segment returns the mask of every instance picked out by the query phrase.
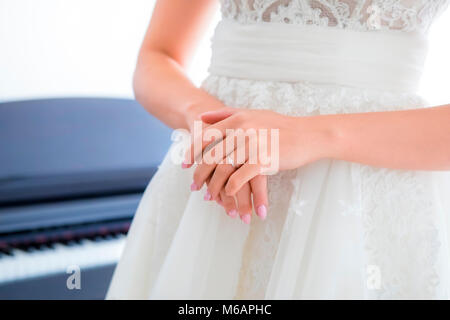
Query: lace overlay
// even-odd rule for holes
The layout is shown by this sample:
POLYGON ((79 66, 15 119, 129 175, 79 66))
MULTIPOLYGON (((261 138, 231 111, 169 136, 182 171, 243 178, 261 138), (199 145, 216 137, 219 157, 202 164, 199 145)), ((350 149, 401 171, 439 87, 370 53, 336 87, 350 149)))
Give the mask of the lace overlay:
POLYGON ((267 285, 270 277, 284 223, 288 209, 289 199, 292 194, 293 190, 289 182, 295 175, 295 171, 286 171, 268 178, 268 192, 270 207, 270 211, 278 212, 278 214, 264 221, 256 219, 252 222, 255 227, 251 228, 244 251, 242 268, 240 274, 240 279, 235 298, 240 299, 245 299, 250 297, 253 299, 264 299, 267 285))
POLYGON ((358 88, 344 87, 336 85, 324 85, 306 82, 283 82, 240 79, 222 76, 211 75, 202 83, 202 88, 220 98, 227 105, 244 108, 261 109, 270 109, 280 113, 296 116, 301 116, 319 114, 352 113, 397 110, 425 107, 426 103, 418 94, 406 93, 401 94, 368 89, 364 90, 358 88))
POLYGON ((449 0, 221 0, 223 17, 237 20, 242 23, 273 22, 306 25, 313 25, 340 28, 347 28, 355 30, 386 30, 425 33, 439 13, 449 4, 449 0))
POLYGON ((376 266, 380 273, 380 285, 374 293, 374 297, 384 299, 399 297, 411 299, 435 297, 435 290, 440 281, 435 266, 440 246, 439 234, 433 216, 436 209, 426 186, 430 176, 423 172, 392 170, 361 166, 361 187, 363 220, 365 227, 367 257, 369 266, 376 266))

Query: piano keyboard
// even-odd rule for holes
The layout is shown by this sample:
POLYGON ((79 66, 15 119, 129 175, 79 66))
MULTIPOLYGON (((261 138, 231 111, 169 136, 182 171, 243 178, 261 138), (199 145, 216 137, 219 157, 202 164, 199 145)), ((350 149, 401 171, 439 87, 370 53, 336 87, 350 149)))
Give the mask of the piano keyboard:
POLYGON ((118 233, 114 235, 101 236, 90 239, 83 239, 76 241, 70 241, 66 243, 56 243, 23 249, 16 248, 6 252, 0 252, 0 285, 14 281, 59 273, 66 273, 68 267, 75 265, 79 267, 82 275, 84 268, 88 268, 117 263, 122 251, 125 241, 125 234, 118 233))
POLYGON ((123 194, 110 196, 45 203, 32 204, 22 206, 0 207, 0 289, 9 287, 13 283, 58 275, 65 278, 68 266, 78 266, 83 276, 83 269, 95 268, 105 266, 114 266, 120 257, 131 221, 142 194, 123 194))

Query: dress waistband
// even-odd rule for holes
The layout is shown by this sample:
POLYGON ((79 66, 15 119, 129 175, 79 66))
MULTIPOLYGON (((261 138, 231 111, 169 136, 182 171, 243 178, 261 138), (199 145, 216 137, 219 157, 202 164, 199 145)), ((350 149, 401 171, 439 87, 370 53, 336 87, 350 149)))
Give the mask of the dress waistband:
POLYGON ((296 82, 303 81, 400 92, 417 92, 428 47, 426 36, 413 33, 377 31, 359 31, 313 26, 303 26, 280 23, 267 23, 244 24, 225 18, 217 25, 212 42, 212 56, 209 70, 210 74, 255 80, 296 82))

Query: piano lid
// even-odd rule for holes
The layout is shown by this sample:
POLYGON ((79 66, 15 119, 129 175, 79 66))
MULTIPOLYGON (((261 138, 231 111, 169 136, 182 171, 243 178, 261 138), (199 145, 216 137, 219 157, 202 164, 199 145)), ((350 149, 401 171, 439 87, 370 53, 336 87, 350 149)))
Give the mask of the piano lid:
POLYGON ((143 189, 163 158, 169 147, 171 130, 147 113, 136 101, 127 99, 89 98, 58 98, 0 103, 0 205, 22 202, 92 194, 135 192, 143 189))

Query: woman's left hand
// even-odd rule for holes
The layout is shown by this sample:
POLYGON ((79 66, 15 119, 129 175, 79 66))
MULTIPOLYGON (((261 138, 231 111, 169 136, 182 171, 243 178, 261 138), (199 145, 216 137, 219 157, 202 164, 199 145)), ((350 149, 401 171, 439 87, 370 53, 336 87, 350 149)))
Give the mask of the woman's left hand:
POLYGON ((193 177, 199 177, 195 184, 200 187, 205 183, 207 177, 221 175, 214 179, 219 185, 208 184, 208 191, 212 190, 211 196, 215 198, 223 187, 226 195, 233 196, 248 182, 253 178, 268 171, 272 173, 282 170, 294 169, 309 163, 330 156, 331 152, 333 136, 322 116, 306 117, 294 117, 282 115, 273 111, 229 108, 225 108, 218 111, 207 112, 201 115, 202 121, 211 125, 206 128, 202 134, 195 137, 190 149, 187 153, 184 167, 190 167, 198 157, 202 156, 193 177), (213 142, 223 139, 205 153, 205 148, 213 142), (228 167, 231 162, 233 170, 228 167))

